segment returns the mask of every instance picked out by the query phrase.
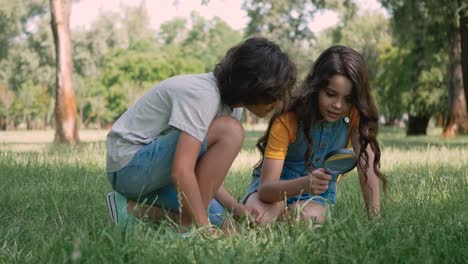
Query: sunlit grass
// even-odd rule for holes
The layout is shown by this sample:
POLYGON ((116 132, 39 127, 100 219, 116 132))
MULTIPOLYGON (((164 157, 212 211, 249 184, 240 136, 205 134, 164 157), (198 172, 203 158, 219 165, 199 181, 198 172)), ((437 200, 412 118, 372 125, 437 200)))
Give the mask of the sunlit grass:
MULTIPOLYGON (((174 231, 170 223, 155 225, 143 223, 129 230, 123 230, 109 223, 104 201, 105 195, 110 189, 105 173, 105 142, 86 142, 73 147, 54 147, 46 143, 36 142, 45 146, 41 149, 0 151, 0 199, 2 203, 0 217, 0 263, 152 263, 195 263, 448 263, 466 263, 468 256, 468 137, 464 136, 452 140, 441 138, 436 132, 426 137, 406 138, 401 130, 383 130, 382 135, 382 169, 388 178, 388 192, 382 203, 382 217, 378 220, 369 221, 366 216, 356 172, 352 172, 341 181, 333 213, 322 227, 318 228, 302 223, 282 224, 252 230, 241 224, 239 234, 226 237, 208 238, 198 235, 184 239, 174 231)), ((243 196, 251 178, 252 167, 258 160, 259 156, 253 145, 262 131, 248 131, 246 135, 246 144, 234 164, 226 180, 226 185, 236 198, 243 196)), ((12 146, 4 142, 5 147, 12 146)))

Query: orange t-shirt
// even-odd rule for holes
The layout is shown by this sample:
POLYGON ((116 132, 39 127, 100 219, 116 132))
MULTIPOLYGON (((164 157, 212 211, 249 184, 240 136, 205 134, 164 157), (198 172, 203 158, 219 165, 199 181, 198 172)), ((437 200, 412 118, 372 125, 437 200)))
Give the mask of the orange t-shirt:
MULTIPOLYGON (((264 157, 272 159, 284 160, 286 156, 289 144, 295 143, 296 136, 298 125, 297 115, 293 112, 289 112, 279 116, 273 123, 270 132, 267 145, 265 150, 264 157)), ((353 107, 350 113, 350 127, 349 131, 351 132, 354 128, 358 128, 359 124, 359 114, 356 108, 353 107)), ((347 140, 346 147, 349 147, 351 142, 351 133, 349 133, 347 140)))

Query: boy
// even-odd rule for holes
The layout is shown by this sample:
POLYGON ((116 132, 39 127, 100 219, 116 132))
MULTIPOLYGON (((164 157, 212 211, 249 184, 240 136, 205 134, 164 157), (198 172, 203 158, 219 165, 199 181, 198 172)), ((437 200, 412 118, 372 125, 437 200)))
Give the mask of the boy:
MULTIPOLYGON (((243 107, 260 117, 264 117, 270 112, 281 105, 296 81, 296 68, 287 55, 275 43, 263 38, 250 38, 228 50, 223 59, 215 67, 212 73, 175 76, 160 83, 146 93, 116 121, 107 137, 107 175, 115 191, 107 195, 108 210, 114 223, 124 224, 128 219, 130 211, 137 217, 143 217, 146 212, 134 210, 138 202, 180 212, 178 223, 184 226, 194 225, 198 227, 214 224, 219 226, 223 225, 222 211, 226 208, 236 214, 244 214, 249 212, 248 208, 234 200, 227 192, 222 185, 229 168, 242 147, 244 135, 240 119, 243 107)), ((155 207, 151 207, 151 218, 160 218, 155 207)))

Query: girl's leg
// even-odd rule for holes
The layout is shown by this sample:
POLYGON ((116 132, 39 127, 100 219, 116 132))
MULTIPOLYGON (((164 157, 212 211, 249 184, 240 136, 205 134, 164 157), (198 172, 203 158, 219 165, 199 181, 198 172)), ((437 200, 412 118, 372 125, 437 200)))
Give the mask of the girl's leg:
POLYGON ((262 224, 269 224, 274 223, 280 216, 281 218, 285 211, 285 202, 281 201, 276 203, 265 203, 259 199, 258 192, 254 192, 246 199, 245 205, 254 209, 258 212, 257 223, 262 224))
POLYGON ((284 215, 290 220, 313 220, 316 224, 320 224, 324 223, 326 210, 324 206, 319 203, 314 202, 310 200, 305 201, 299 201, 292 204, 290 206, 288 209, 288 213, 284 215))

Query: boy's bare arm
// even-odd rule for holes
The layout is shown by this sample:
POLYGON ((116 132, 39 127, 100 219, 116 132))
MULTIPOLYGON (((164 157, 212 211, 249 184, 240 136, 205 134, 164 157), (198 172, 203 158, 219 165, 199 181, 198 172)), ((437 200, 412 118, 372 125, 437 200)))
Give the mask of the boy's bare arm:
POLYGON ((195 168, 197 159, 202 143, 192 136, 182 131, 181 132, 177 145, 172 168, 172 175, 174 183, 179 193, 182 204, 182 218, 181 220, 183 225, 187 225, 193 223, 199 226, 209 225, 208 217, 206 213, 206 209, 203 203, 198 182, 195 173, 195 168))
POLYGON ((230 211, 232 211, 238 204, 238 203, 226 189, 224 186, 224 184, 222 184, 215 195, 215 198, 226 208, 230 211))
POLYGON ((255 214, 254 210, 237 201, 227 190, 224 186, 225 185, 221 185, 216 194, 215 197, 221 204, 236 216, 245 216, 243 215, 251 216, 255 214))

